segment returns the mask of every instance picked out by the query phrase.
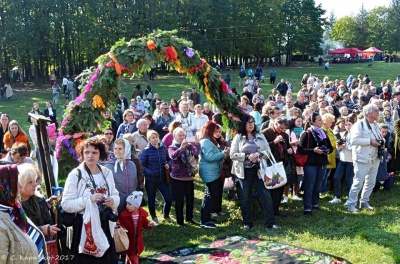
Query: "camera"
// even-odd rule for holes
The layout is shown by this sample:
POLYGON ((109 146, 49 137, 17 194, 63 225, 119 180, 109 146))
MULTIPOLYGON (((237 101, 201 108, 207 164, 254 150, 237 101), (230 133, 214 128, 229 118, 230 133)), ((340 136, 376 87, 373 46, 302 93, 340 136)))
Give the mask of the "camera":
POLYGON ((338 140, 337 143, 338 145, 342 145, 345 144, 345 139, 342 139, 342 138, 338 140))
POLYGON ((110 221, 115 222, 118 220, 118 216, 115 214, 114 213, 111 208, 107 207, 104 205, 102 204, 105 202, 105 198, 103 198, 102 201, 97 203, 99 209, 100 215, 101 220, 104 221, 110 221))
POLYGON ((323 151, 325 154, 329 154, 329 149, 324 145, 319 147, 322 151, 323 149, 323 151))
POLYGON ((378 148, 378 158, 382 158, 381 159, 384 157, 385 145, 385 141, 382 139, 376 141, 380 144, 378 148))

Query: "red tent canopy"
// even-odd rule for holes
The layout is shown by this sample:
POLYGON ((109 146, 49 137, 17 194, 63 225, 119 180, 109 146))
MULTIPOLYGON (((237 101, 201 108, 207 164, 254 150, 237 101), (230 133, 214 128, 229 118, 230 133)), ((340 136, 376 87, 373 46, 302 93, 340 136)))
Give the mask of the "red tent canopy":
POLYGON ((329 54, 349 54, 353 57, 354 56, 358 53, 363 53, 363 51, 357 48, 341 48, 339 49, 334 50, 330 51, 329 50, 329 54))
POLYGON ((371 47, 363 51, 365 53, 382 53, 384 52, 380 50, 375 47, 371 47))

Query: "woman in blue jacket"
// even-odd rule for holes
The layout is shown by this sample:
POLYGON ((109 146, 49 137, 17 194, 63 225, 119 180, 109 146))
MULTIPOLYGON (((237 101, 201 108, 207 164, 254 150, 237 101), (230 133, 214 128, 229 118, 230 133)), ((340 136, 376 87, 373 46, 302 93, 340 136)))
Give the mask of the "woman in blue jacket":
POLYGON ((157 224, 159 224, 156 214, 155 198, 156 196, 157 190, 159 190, 164 200, 164 204, 163 211, 164 221, 173 222, 169 215, 172 204, 172 194, 167 182, 166 171, 169 168, 167 160, 168 156, 168 149, 160 142, 159 135, 155 130, 149 130, 147 133, 147 138, 149 142, 148 146, 142 151, 140 158, 145 177, 145 186, 148 197, 148 205, 150 214, 153 220, 157 224))
POLYGON ((218 124, 212 121, 208 121, 201 129, 201 138, 200 142, 201 148, 201 154, 199 160, 199 173, 200 177, 205 184, 205 194, 202 202, 201 217, 201 226, 207 228, 216 228, 216 225, 211 220, 211 211, 217 206, 219 197, 222 190, 221 185, 223 183, 219 180, 222 170, 222 163, 229 153, 229 148, 225 148, 223 152, 219 150, 215 135, 216 133, 220 133, 221 128, 218 124))

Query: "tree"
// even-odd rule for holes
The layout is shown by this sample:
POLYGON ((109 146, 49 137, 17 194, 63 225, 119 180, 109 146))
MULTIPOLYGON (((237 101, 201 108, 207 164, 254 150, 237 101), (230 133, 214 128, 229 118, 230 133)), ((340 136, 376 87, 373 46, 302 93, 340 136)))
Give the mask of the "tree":
POLYGON ((331 35, 333 40, 341 42, 345 46, 349 47, 353 46, 357 46, 355 35, 356 33, 356 25, 354 17, 346 16, 337 20, 337 21, 334 25, 331 35))

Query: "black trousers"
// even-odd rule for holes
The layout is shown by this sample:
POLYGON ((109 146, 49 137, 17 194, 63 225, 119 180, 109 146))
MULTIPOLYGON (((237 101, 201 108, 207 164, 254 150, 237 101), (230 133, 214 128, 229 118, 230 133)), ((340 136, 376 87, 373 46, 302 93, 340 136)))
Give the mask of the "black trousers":
POLYGON ((221 182, 219 178, 211 182, 205 184, 205 192, 204 197, 202 202, 201 217, 201 223, 205 223, 211 220, 211 213, 216 207, 218 203, 218 200, 221 196, 222 189, 221 188, 221 182))
POLYGON ((186 199, 186 221, 194 220, 193 219, 194 196, 194 184, 193 180, 187 181, 178 180, 171 178, 171 186, 173 197, 175 201, 175 210, 177 222, 180 225, 184 225, 184 217, 183 210, 185 201, 186 199))
POLYGON ((270 190, 273 205, 273 209, 274 215, 279 215, 279 209, 284 192, 284 186, 278 188, 270 190))

